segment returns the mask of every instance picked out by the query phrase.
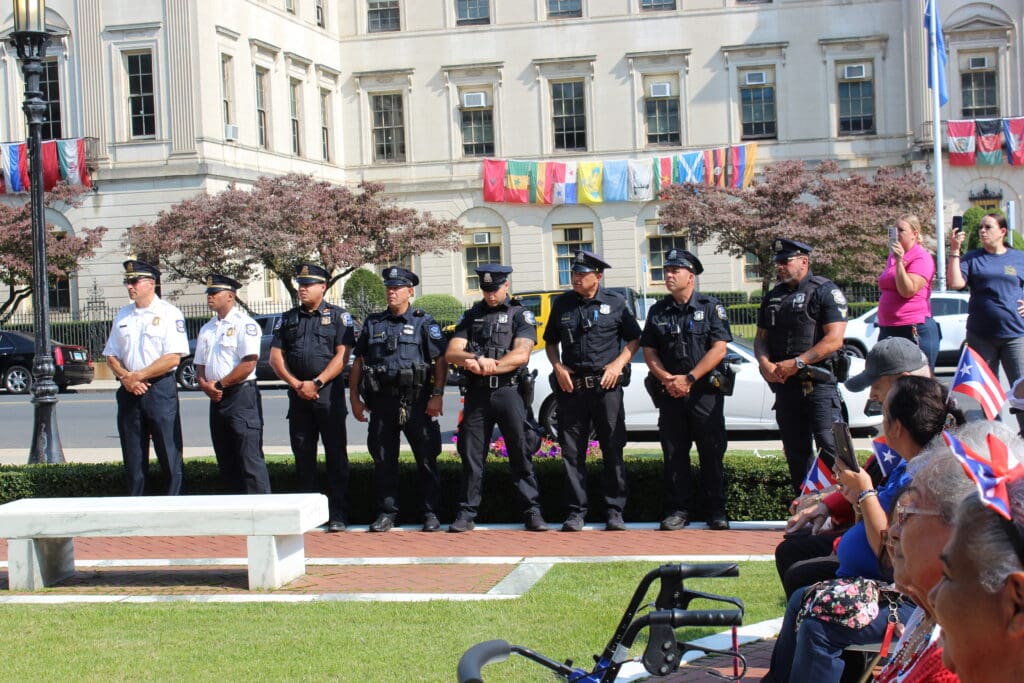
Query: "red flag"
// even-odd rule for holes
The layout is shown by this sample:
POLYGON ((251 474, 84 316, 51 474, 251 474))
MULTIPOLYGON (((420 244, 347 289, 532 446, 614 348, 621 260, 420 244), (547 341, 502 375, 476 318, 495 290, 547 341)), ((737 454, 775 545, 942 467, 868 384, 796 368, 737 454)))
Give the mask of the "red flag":
POLYGON ((1004 138, 1008 162, 1012 165, 1024 165, 1024 118, 1009 118, 1003 120, 1004 134, 1004 138))
POLYGON ((654 159, 655 175, 654 179, 655 193, 659 193, 669 187, 673 181, 673 161, 672 157, 658 157, 654 159))
POLYGON ((29 167, 27 153, 27 143, 21 143, 18 147, 19 164, 18 173, 20 177, 21 189, 24 191, 28 191, 30 187, 30 182, 29 167))
POLYGON ((717 148, 710 151, 712 179, 711 184, 720 187, 726 187, 726 162, 728 149, 724 148, 717 148))
POLYGON ((42 142, 41 147, 41 156, 43 179, 43 186, 45 191, 51 191, 61 178, 57 150, 57 142, 52 140, 42 142))
POLYGON ((974 166, 976 162, 975 141, 975 124, 974 120, 951 121, 947 122, 949 161, 950 166, 974 166))
POLYGON ((485 159, 483 162, 483 197, 485 202, 504 202, 504 185, 506 169, 506 164, 505 160, 497 159, 485 159))

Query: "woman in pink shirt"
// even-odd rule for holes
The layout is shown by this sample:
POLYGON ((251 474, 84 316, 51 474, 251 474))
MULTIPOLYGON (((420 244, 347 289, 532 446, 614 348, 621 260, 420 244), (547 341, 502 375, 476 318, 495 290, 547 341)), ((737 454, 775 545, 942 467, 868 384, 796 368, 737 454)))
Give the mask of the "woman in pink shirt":
POLYGON ((930 297, 931 285, 935 272, 934 258, 920 245, 921 223, 915 215, 905 214, 896 221, 897 238, 892 244, 885 268, 878 281, 881 292, 876 322, 879 328, 879 341, 889 337, 903 337, 917 343, 928 358, 930 367, 934 370, 939 344, 939 332, 937 323, 931 318, 930 297))

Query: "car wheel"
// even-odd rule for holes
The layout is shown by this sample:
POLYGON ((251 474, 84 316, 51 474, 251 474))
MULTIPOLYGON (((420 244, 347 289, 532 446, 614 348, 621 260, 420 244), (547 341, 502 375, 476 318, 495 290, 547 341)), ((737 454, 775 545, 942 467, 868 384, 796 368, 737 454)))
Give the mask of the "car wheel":
POLYGON ((8 368, 3 377, 3 386, 9 393, 16 394, 23 394, 28 392, 31 386, 32 377, 29 369, 20 365, 13 365, 8 368))
POLYGON ((542 404, 538 418, 541 425, 544 429, 547 436, 552 439, 557 439, 558 435, 557 402, 553 394, 546 398, 542 404))
POLYGON ((857 358, 864 359, 866 356, 865 350, 857 344, 846 342, 843 347, 843 351, 849 355, 857 358))
POLYGON ((190 391, 198 390, 199 386, 196 377, 196 368, 191 358, 182 362, 177 369, 176 378, 179 385, 183 390, 190 391))

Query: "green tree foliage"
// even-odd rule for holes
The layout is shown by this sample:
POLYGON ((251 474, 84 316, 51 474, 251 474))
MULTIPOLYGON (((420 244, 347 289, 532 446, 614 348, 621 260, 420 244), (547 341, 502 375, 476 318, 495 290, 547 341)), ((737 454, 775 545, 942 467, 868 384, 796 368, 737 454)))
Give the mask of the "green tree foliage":
POLYGON ((383 309, 387 306, 386 291, 382 278, 372 271, 365 268, 360 268, 352 272, 345 284, 343 291, 343 296, 346 308, 356 319, 361 325, 369 314, 383 309))
MULTIPOLYGON (((963 217, 963 225, 966 235, 964 246, 965 251, 981 248, 978 231, 980 226, 981 219, 989 213, 994 213, 1005 217, 1005 213, 1000 209, 990 210, 982 207, 974 206, 964 212, 963 217)), ((1024 249, 1024 237, 1013 231, 1009 231, 1012 241, 1011 246, 1016 249, 1024 249)))
POLYGON ((426 294, 415 298, 414 306, 422 309, 431 315, 443 326, 455 323, 467 308, 454 296, 446 294, 426 294))

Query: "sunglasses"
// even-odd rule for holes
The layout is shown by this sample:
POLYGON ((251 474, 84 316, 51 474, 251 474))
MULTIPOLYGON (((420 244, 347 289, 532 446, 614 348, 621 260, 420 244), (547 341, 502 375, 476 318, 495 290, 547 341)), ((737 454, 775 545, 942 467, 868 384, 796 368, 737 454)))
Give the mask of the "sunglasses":
POLYGON ((152 278, 140 277, 135 277, 131 278, 125 278, 123 281, 123 285, 128 286, 133 286, 144 280, 149 280, 152 278))

